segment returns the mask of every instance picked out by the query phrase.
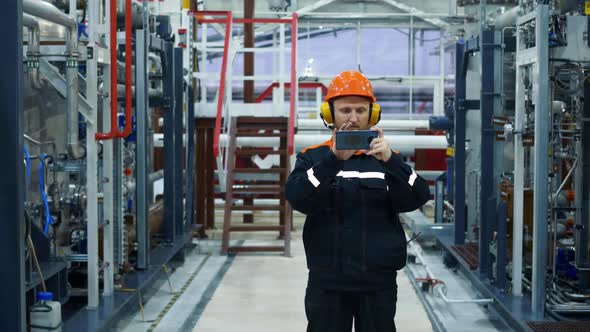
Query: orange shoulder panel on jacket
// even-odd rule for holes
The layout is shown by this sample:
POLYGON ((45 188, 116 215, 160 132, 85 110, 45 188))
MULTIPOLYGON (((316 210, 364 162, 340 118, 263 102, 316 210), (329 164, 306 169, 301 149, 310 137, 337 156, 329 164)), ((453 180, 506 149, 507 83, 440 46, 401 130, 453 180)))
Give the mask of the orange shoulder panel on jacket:
POLYGON ((301 153, 305 153, 307 150, 311 149, 315 149, 323 146, 327 146, 330 148, 332 148, 332 139, 329 140, 322 143, 307 147, 302 150, 301 153))

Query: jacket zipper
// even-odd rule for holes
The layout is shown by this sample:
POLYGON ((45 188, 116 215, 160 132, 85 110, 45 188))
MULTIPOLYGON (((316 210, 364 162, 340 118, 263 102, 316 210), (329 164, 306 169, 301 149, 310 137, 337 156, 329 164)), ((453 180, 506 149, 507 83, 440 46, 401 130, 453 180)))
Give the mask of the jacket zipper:
POLYGON ((366 246, 367 238, 366 221, 367 215, 366 210, 365 193, 363 189, 364 188, 360 188, 361 202, 362 210, 361 221, 360 219, 361 225, 361 242, 362 258, 361 262, 363 271, 368 271, 367 256, 367 244, 366 246))

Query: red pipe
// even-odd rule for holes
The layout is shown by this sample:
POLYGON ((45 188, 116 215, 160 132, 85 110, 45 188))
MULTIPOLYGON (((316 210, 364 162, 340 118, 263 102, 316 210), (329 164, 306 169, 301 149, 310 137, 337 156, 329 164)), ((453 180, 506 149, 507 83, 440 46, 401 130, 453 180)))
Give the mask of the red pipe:
MULTIPOLYGON (((229 52, 228 52, 231 33, 232 13, 233 12, 229 11, 225 13, 227 14, 225 22, 226 26, 226 30, 224 38, 224 49, 222 61, 219 96, 218 94, 217 115, 215 125, 215 130, 213 146, 214 156, 218 157, 220 134, 221 136, 221 122, 226 80, 226 74, 229 52)), ((227 118, 226 121, 230 121, 227 118)))
POLYGON ((126 41, 125 50, 126 54, 125 65, 126 94, 125 107, 125 127, 123 132, 118 131, 118 117, 117 113, 118 109, 117 76, 117 0, 110 0, 110 50, 111 66, 110 70, 111 80, 110 84, 111 112, 111 122, 110 131, 106 133, 95 133, 95 140, 106 140, 116 138, 125 138, 131 133, 132 123, 132 96, 131 92, 132 78, 131 68, 132 66, 131 31, 131 21, 132 17, 131 6, 131 0, 126 0, 125 9, 125 31, 126 41))
POLYGON ((298 14, 295 11, 292 15, 291 38, 291 78, 290 101, 290 110, 288 130, 288 147, 289 155, 292 155, 294 151, 294 131, 295 109, 296 94, 297 86, 296 67, 297 33, 298 14))

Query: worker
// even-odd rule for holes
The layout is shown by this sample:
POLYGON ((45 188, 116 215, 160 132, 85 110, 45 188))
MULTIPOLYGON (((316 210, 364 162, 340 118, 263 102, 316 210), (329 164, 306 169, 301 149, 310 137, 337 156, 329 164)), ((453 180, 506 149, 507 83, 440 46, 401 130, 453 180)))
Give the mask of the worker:
POLYGON ((373 93, 372 85, 364 75, 356 71, 345 71, 336 76, 330 84, 320 114, 326 125, 333 130, 331 140, 309 147, 298 153, 295 166, 286 183, 286 196, 293 208, 307 216, 303 229, 303 240, 309 272, 305 300, 305 311, 308 322, 307 332, 337 332, 352 331, 353 321, 356 332, 395 332, 394 316, 396 311, 397 291, 396 275, 398 271, 406 265, 407 247, 405 234, 397 213, 412 211, 423 205, 430 197, 429 185, 389 147, 380 128, 374 126, 380 119, 380 108, 373 93), (376 131, 379 136, 371 141, 369 150, 336 150, 336 131, 341 130, 370 130, 376 131))

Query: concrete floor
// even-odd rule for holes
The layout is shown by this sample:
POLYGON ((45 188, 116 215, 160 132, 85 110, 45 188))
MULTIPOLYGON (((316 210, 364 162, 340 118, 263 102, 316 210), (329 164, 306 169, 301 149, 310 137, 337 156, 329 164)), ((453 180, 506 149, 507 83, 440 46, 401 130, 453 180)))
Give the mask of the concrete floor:
MULTIPOLYGON (((224 331, 231 332, 246 331, 269 332, 300 332, 306 330, 306 319, 304 309, 304 297, 307 278, 307 269, 301 236, 299 230, 293 234, 292 249, 292 258, 274 255, 238 255, 225 275, 214 296, 210 301, 193 331, 205 332, 224 331)), ((400 272, 398 279, 399 289, 398 312, 396 318, 398 331, 427 332, 433 331, 430 322, 405 273, 400 272)))
MULTIPOLYGON (((304 310, 304 297, 307 278, 307 270, 301 235, 304 216, 296 213, 294 218, 295 230, 292 235, 292 257, 285 257, 277 253, 241 254, 231 257, 219 255, 222 215, 221 210, 216 217, 217 230, 209 232, 209 240, 198 241, 199 247, 187 256, 185 264, 171 274, 172 293, 168 283, 163 283, 159 291, 144 306, 144 316, 139 312, 122 324, 120 330, 128 332, 145 331, 188 331, 211 332, 215 331, 234 332, 240 331, 275 332, 305 331, 306 321, 304 310)), ((398 297, 396 323, 399 332, 431 332, 433 328, 422 303, 405 270, 398 273, 398 297)), ((273 242, 280 244, 276 239, 277 233, 246 233, 238 235, 231 240, 246 245, 266 244, 273 242)), ((258 213, 255 217, 256 222, 267 223, 276 222, 276 216, 258 213)), ((235 223, 241 221, 241 215, 235 214, 235 223)), ((486 319, 481 314, 476 319, 486 319)), ((466 330, 473 331, 467 323, 466 330)), ((489 328, 491 324, 482 324, 489 328)), ((437 314, 445 315, 442 311, 437 314)))

